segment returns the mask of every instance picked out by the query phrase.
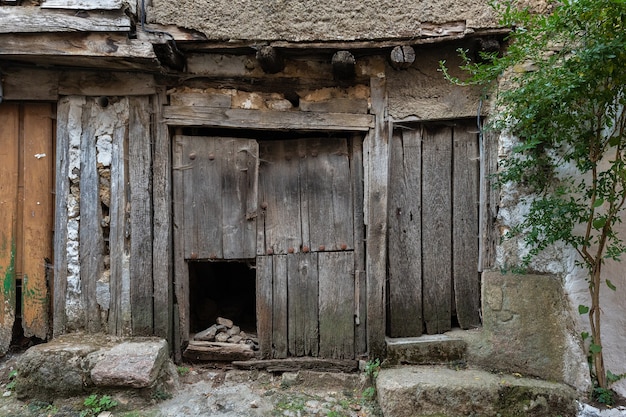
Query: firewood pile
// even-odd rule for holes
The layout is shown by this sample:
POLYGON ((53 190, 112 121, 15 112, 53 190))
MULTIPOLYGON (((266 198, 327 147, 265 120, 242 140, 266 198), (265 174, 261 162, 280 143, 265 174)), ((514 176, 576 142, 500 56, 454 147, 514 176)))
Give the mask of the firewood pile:
POLYGON ((183 354, 186 359, 202 361, 236 361, 252 359, 255 355, 255 351, 259 349, 257 336, 243 331, 229 319, 218 317, 215 324, 204 330, 195 334, 183 354))

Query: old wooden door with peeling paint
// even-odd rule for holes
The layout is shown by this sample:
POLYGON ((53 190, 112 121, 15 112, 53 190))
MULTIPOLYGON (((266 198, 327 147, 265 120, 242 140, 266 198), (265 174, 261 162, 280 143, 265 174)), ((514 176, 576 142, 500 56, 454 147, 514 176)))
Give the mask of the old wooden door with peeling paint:
POLYGON ((37 337, 43 339, 47 338, 49 326, 49 261, 52 257, 53 189, 53 174, 54 164, 53 145, 54 137, 53 108, 52 104, 16 103, 1 103, 0 108, 0 277, 3 281, 0 296, 0 352, 5 353, 11 341, 14 321, 20 321, 25 337, 37 337))
POLYGON ((423 332, 429 334, 442 333, 451 329, 454 320, 464 329, 480 326, 480 280, 477 266, 478 262, 479 142, 475 121, 459 121, 442 125, 426 124, 395 132, 391 144, 389 199, 389 219, 388 334, 393 337, 420 336, 423 332))

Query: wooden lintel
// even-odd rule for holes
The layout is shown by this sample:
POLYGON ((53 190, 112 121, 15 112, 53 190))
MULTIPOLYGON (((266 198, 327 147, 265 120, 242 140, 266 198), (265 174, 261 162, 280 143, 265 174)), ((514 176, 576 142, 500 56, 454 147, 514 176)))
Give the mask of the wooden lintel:
POLYGON ((147 74, 116 72, 74 71, 65 71, 59 75, 59 85, 58 90, 60 95, 104 96, 123 96, 150 95, 156 93, 156 87, 153 75, 147 74))
POLYGON ((130 18, 121 10, 117 11, 83 11, 67 10, 45 9, 37 7, 12 7, 10 8, 0 8, 0 33, 16 34, 23 33, 74 32, 78 31, 91 32, 129 32, 131 28, 130 18))
POLYGON ((54 9, 83 10, 118 10, 123 8, 126 2, 123 0, 44 0, 40 6, 41 8, 54 9))
POLYGON ((3 91, 3 100, 19 100, 56 101, 58 98, 58 79, 59 75, 57 72, 33 69, 3 69, 2 77, 3 91), (37 83, 32 81, 37 79, 37 83))
POLYGON ((361 114, 335 113, 314 113, 310 112, 228 109, 223 109, 206 107, 166 106, 163 113, 164 122, 172 126, 193 126, 239 128, 267 130, 335 131, 367 131, 375 126, 375 121, 373 115, 361 114))

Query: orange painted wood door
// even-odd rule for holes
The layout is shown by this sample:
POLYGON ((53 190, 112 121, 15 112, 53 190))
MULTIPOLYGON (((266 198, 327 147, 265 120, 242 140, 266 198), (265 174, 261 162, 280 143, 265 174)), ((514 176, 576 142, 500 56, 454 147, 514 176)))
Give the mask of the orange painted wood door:
POLYGON ((0 352, 5 351, 11 342, 13 325, 16 320, 21 321, 24 336, 46 339, 49 327, 49 289, 53 285, 47 281, 51 278, 52 239, 54 194, 53 190, 54 178, 54 136, 53 105, 46 103, 1 103, 0 108, 0 277, 2 284, 0 295, 0 352))

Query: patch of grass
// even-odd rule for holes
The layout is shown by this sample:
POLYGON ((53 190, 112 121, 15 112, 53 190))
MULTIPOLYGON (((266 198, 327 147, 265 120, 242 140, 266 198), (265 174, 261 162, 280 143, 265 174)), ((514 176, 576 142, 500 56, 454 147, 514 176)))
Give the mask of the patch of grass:
POLYGON ((179 376, 183 376, 183 377, 188 374, 191 370, 189 367, 182 366, 178 366, 177 369, 179 376))

